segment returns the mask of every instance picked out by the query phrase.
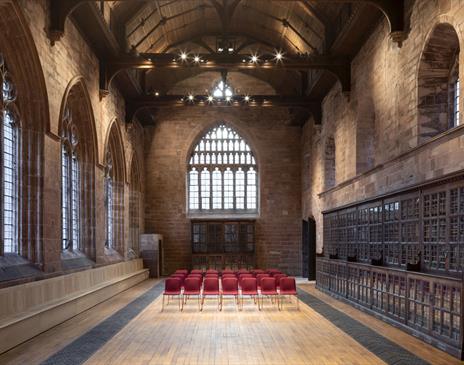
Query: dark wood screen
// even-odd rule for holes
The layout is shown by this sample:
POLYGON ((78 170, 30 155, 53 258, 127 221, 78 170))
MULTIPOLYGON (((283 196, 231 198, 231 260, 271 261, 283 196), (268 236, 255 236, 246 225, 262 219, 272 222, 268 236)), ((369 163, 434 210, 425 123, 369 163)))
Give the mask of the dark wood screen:
POLYGON ((336 210, 324 214, 324 256, 317 259, 317 287, 327 291, 381 317, 458 357, 463 356, 463 283, 464 245, 464 177, 434 184, 336 210))
POLYGON ((342 259, 355 258, 357 262, 370 263, 372 259, 382 258, 384 266, 406 268, 407 264, 421 262, 422 271, 450 276, 461 276, 464 262, 464 182, 462 180, 393 196, 331 212, 324 215, 324 251, 326 256, 335 255, 342 259))
POLYGON ((211 268, 222 269, 226 267, 231 268, 254 267, 255 238, 255 221, 192 221, 191 236, 193 260, 192 266, 195 268, 211 268))

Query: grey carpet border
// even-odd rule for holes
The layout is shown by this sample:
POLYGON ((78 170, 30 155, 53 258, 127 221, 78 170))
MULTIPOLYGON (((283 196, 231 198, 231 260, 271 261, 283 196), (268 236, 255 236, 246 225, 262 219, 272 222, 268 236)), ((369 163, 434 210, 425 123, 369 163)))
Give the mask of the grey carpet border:
MULTIPOLYGON (((45 360, 41 365, 79 365, 84 363, 95 353, 128 324, 135 317, 162 294, 164 286, 160 282, 97 325, 45 360)), ((361 323, 305 291, 298 288, 300 300, 332 323, 386 363, 390 365, 430 365, 429 363, 400 346, 361 323)))
POLYGON ((321 300, 301 289, 298 289, 298 296, 300 300, 332 323, 386 363, 390 365, 430 365, 430 363, 424 360, 383 336, 377 332, 358 321, 338 310, 321 300))
POLYGON ((85 362, 104 345, 130 322, 134 318, 160 295, 162 294, 164 288, 163 281, 161 281, 131 302, 91 329, 41 363, 41 365, 79 365, 85 362))

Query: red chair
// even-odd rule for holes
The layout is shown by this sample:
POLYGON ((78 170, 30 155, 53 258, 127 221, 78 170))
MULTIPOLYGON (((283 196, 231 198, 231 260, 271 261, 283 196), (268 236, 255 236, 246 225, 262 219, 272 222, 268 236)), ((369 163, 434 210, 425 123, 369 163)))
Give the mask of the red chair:
POLYGON ((206 273, 205 278, 208 277, 214 277, 219 278, 219 274, 215 273, 206 273))
POLYGON ((278 270, 275 270, 268 272, 271 276, 274 276, 278 274, 282 274, 282 272, 278 270))
POLYGON ((185 279, 185 275, 183 274, 173 274, 169 277, 172 278, 177 278, 181 281, 181 285, 183 288, 183 284, 185 279))
MULTIPOLYGON (((256 303, 256 299, 258 295, 257 284, 256 278, 250 277, 246 277, 242 279, 241 284, 241 296, 240 300, 241 304, 241 309, 243 309, 243 296, 246 295, 252 297, 254 300, 255 305, 256 303)), ((258 304, 258 309, 260 309, 259 305, 258 304)))
POLYGON ((223 297, 226 296, 234 296, 236 304, 239 305, 239 297, 238 282, 237 278, 233 277, 227 277, 222 280, 221 306, 221 311, 222 309, 223 301, 223 297))
POLYGON ((280 288, 280 279, 283 277, 287 277, 287 275, 285 274, 275 274, 273 277, 275 278, 277 290, 278 289, 280 288))
POLYGON ((183 292, 184 300, 184 304, 186 304, 188 299, 192 296, 197 296, 198 300, 199 311, 200 309, 201 311, 201 306, 200 302, 201 296, 201 278, 197 277, 187 277, 184 282, 184 294, 183 292))
POLYGON ((169 303, 169 298, 171 297, 178 296, 179 300, 179 308, 182 312, 183 306, 181 282, 179 278, 168 278, 165 282, 165 289, 163 293, 162 303, 162 307, 161 311, 165 310, 164 309, 165 297, 168 297, 168 305, 169 303))
POLYGON ((225 269, 222 271, 222 275, 229 274, 230 274, 234 275, 234 271, 229 269, 225 269))
POLYGON ((206 296, 216 296, 218 300, 218 310, 221 310, 221 297, 219 287, 219 279, 217 278, 210 277, 206 277, 204 281, 202 298, 201 309, 202 310, 206 296))
POLYGON ((175 274, 180 274, 178 273, 188 275, 189 271, 186 269, 179 269, 175 271, 175 274))
MULTIPOLYGON (((265 296, 271 298, 271 303, 273 303, 273 298, 276 298, 278 309, 280 310, 279 300, 278 293, 276 287, 276 283, 274 278, 272 277, 262 277, 261 280, 261 289, 260 293, 261 301, 261 308, 263 308, 264 302, 264 300, 263 300, 265 296)), ((258 307, 259 305, 259 298, 258 300, 258 307)))
POLYGON ((239 274, 238 278, 239 282, 239 286, 241 287, 241 283, 244 278, 253 278, 253 275, 250 273, 242 273, 240 274, 239 274))
POLYGON ((244 273, 248 273, 250 272, 246 269, 242 269, 244 268, 238 270, 238 274, 244 273))
POLYGON ((257 274, 256 276, 258 288, 259 290, 261 287, 261 279, 265 277, 270 277, 270 275, 265 273, 259 273, 261 274, 257 274))
POLYGON ((203 271, 199 269, 194 269, 192 270, 191 270, 190 274, 198 274, 203 275, 203 271))
MULTIPOLYGON (((295 278, 291 277, 283 277, 281 278, 280 279, 280 288, 279 293, 281 297, 288 296, 295 296, 296 298, 298 311, 299 309, 299 303, 298 294, 296 288, 296 283, 295 278)), ((283 308, 283 302, 281 299, 282 306, 283 308)))

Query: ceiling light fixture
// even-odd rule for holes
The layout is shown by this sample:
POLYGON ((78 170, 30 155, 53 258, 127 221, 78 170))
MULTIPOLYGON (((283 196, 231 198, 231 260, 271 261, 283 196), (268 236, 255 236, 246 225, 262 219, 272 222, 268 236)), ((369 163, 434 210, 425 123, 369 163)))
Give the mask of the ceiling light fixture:
POLYGON ((255 54, 251 56, 251 62, 253 63, 257 63, 259 60, 259 58, 257 54, 255 54))
POLYGON ((194 96, 191 94, 188 95, 188 100, 191 101, 195 100, 194 99, 194 96))
POLYGON ((159 96, 159 92, 157 90, 155 93, 155 96, 159 96))
POLYGON ((276 53, 274 55, 274 59, 278 62, 283 60, 284 56, 282 52, 283 51, 278 50, 280 51, 276 51, 276 53))
POLYGON ((187 61, 187 57, 188 57, 186 53, 184 52, 183 51, 180 55, 181 60, 185 61, 186 59, 187 61))
POLYGON ((194 57, 194 61, 195 63, 199 63, 201 60, 199 56, 198 55, 194 57))
POLYGON ((226 96, 225 100, 228 102, 232 101, 231 100, 231 97, 230 96, 226 96))
POLYGON ((246 94, 244 98, 245 102, 249 102, 250 101, 250 97, 247 95, 246 94))
POLYGON ((208 102, 211 103, 214 101, 214 100, 213 96, 209 95, 207 98, 208 102))

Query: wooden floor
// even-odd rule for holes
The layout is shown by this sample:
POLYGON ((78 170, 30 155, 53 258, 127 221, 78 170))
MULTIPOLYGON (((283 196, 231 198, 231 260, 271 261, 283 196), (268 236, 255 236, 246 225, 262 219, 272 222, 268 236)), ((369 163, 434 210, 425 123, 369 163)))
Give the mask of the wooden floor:
MULTIPOLYGON (((232 300, 227 301, 222 312, 218 312, 214 299, 207 302, 203 312, 198 311, 196 301, 192 299, 181 314, 174 302, 161 312, 161 298, 153 302, 92 356, 84 364, 151 364, 155 365, 168 364, 226 364, 230 365, 285 364, 344 364, 385 364, 381 360, 326 319, 301 302, 299 312, 294 303, 288 303, 283 311, 279 312, 270 302, 266 302, 265 308, 261 313, 251 301, 246 302, 243 312, 238 312, 232 300)), ((156 282, 149 280, 95 307, 0 356, 0 364, 39 364, 109 316, 152 287, 156 282)), ((433 364, 464 364, 450 356, 396 329, 330 297, 316 290, 313 285, 301 285, 304 289, 338 309, 367 325, 391 340, 408 348, 411 352, 433 364)))

